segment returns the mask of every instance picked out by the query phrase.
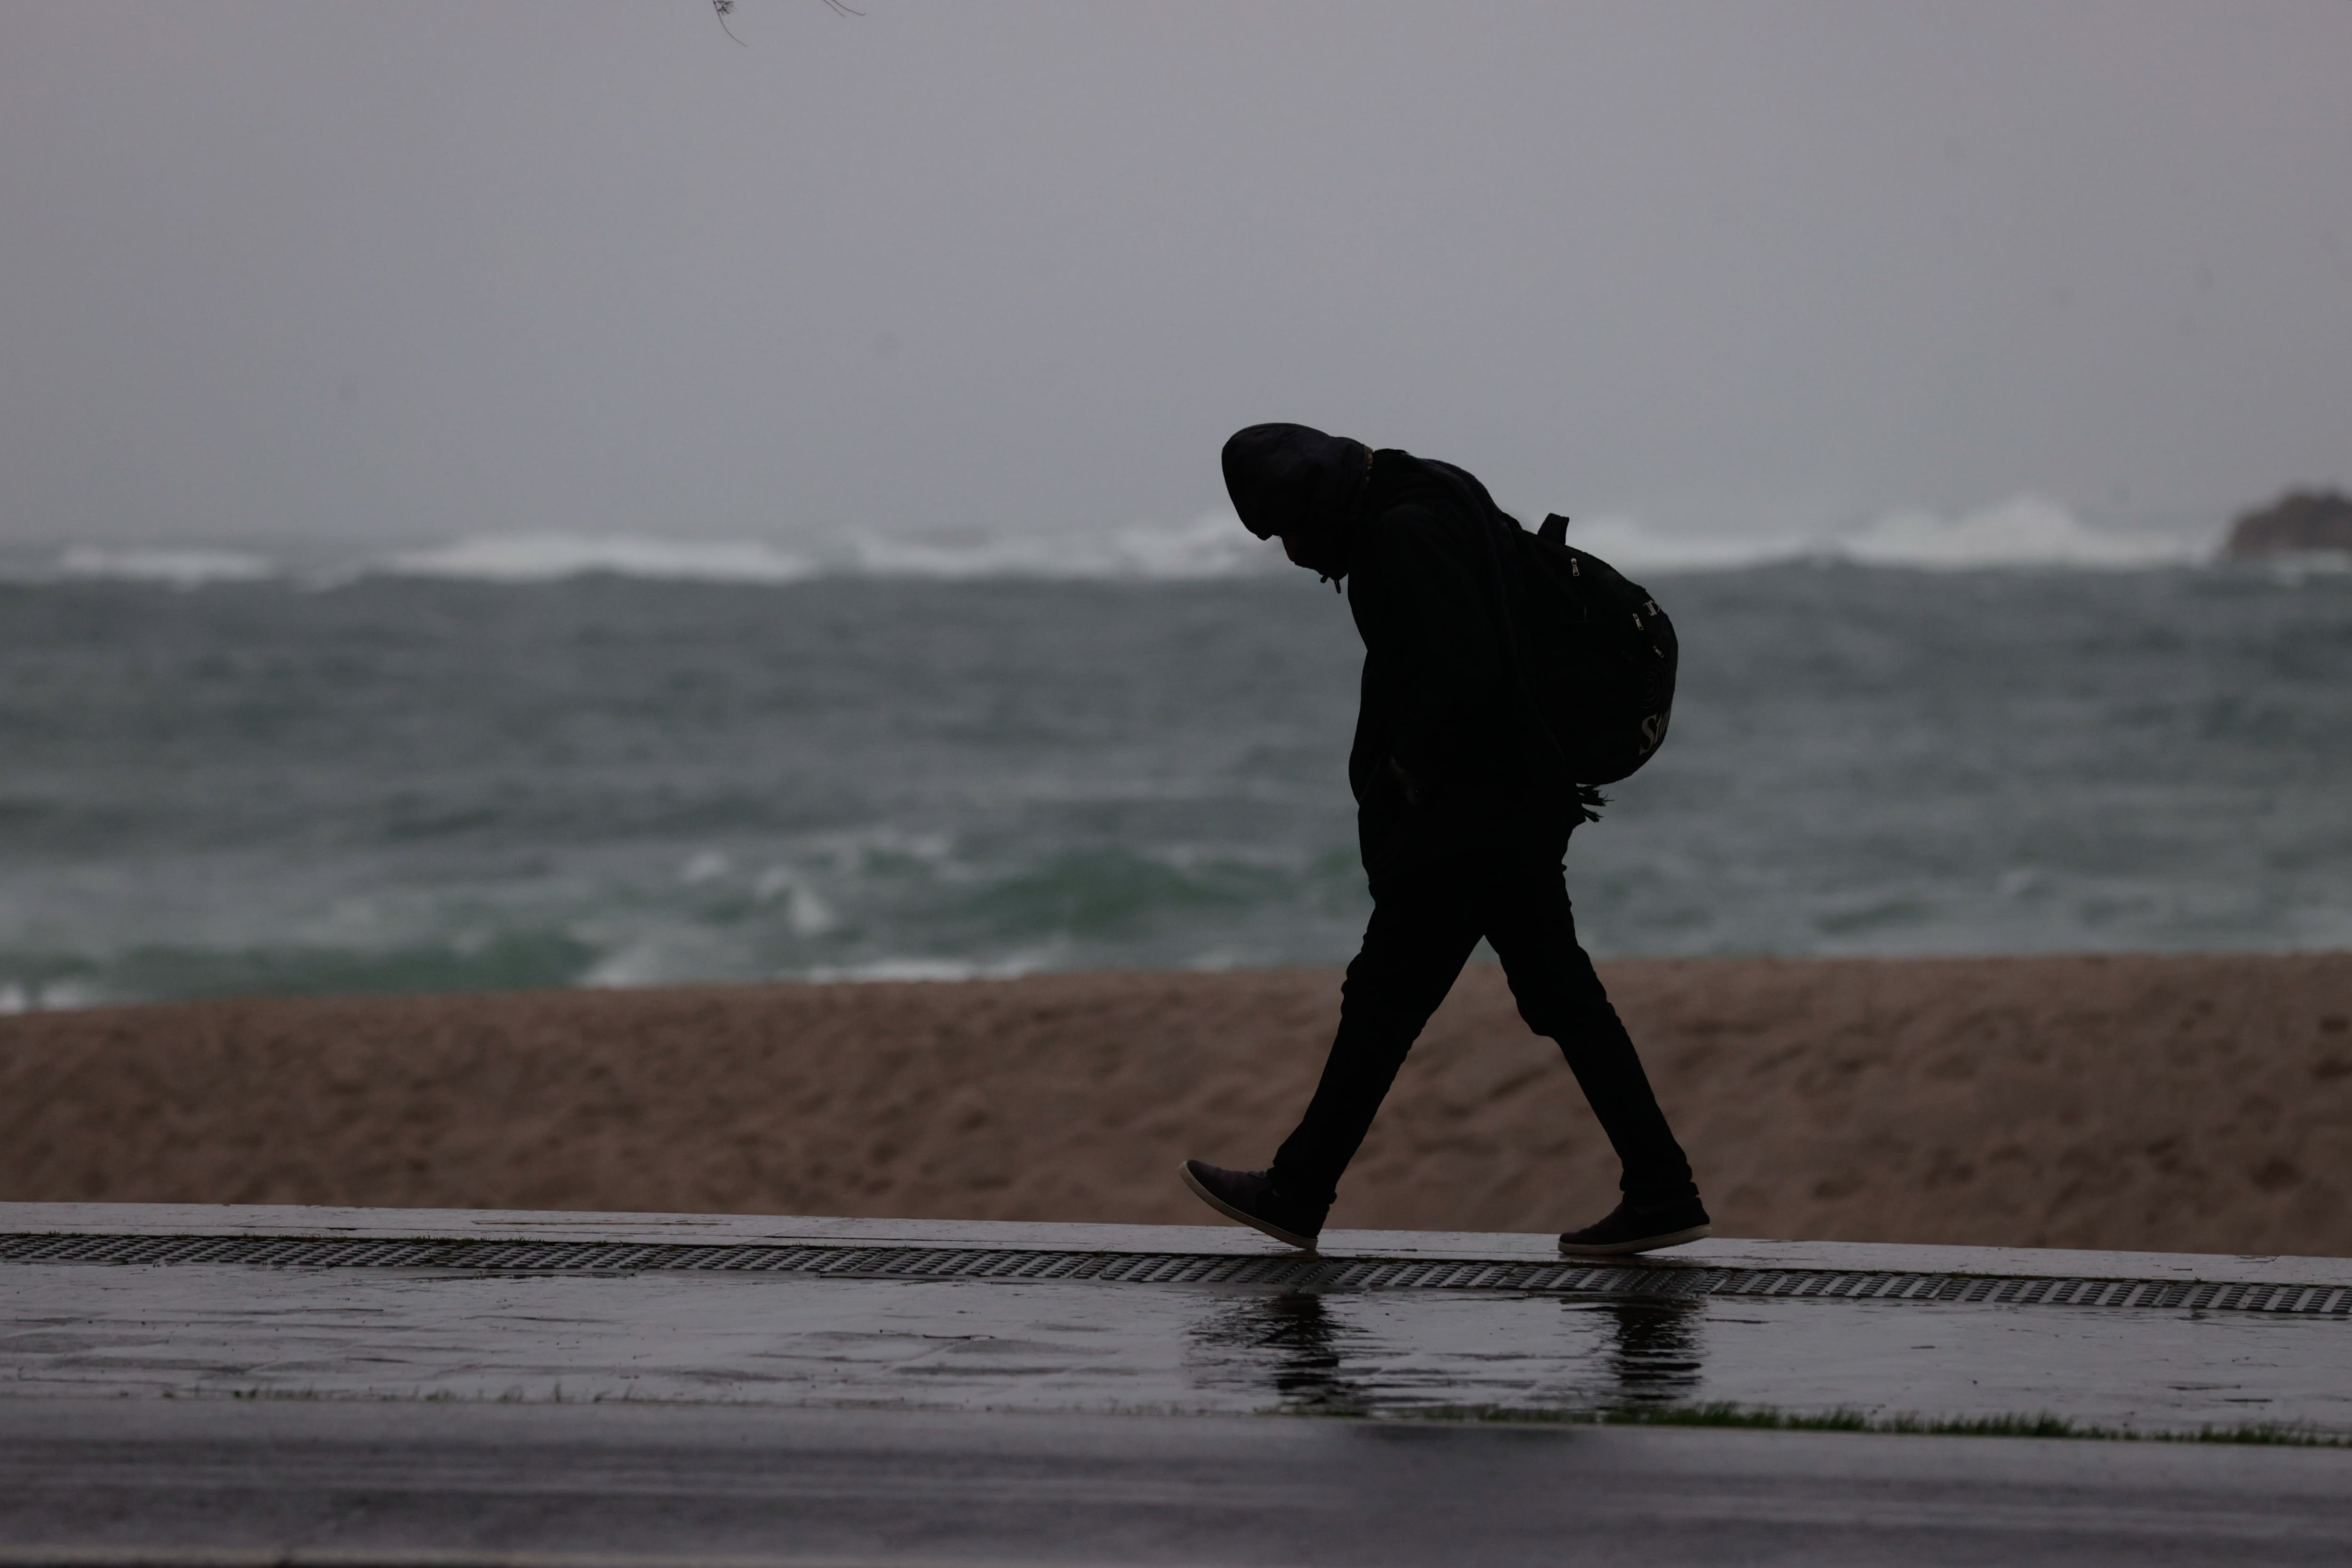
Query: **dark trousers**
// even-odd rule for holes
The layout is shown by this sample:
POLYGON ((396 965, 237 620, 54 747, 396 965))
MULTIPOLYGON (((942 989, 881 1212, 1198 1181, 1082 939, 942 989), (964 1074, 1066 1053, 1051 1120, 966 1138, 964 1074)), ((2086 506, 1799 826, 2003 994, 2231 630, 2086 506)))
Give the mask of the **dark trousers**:
POLYGON ((1360 953, 1346 971, 1339 1027, 1317 1091, 1299 1125, 1276 1153, 1272 1171, 1277 1186, 1304 1202, 1329 1202, 1413 1041, 1452 986, 1482 936, 1500 959, 1520 1014, 1534 1031, 1557 1041, 1622 1165, 1622 1189, 1629 1199, 1645 1205, 1696 1194, 1690 1166, 1656 1102, 1637 1053, 1576 935, 1560 863, 1549 859, 1520 861, 1476 873, 1430 864, 1373 879, 1375 906, 1360 953))

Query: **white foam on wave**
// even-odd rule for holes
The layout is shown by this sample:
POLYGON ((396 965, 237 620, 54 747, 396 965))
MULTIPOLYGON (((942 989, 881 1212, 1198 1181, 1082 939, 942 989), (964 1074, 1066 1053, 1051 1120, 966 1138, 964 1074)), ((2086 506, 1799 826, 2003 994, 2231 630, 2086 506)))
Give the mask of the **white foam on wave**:
POLYGON ((873 576, 968 580, 1009 577, 1078 580, 1194 580, 1256 574, 1284 564, 1278 548, 1255 538, 1230 510, 1211 512, 1180 526, 1136 522, 1111 530, 1056 535, 994 535, 966 538, 907 538, 868 534, 854 538, 850 547, 854 569, 873 576))
POLYGON ((2168 535, 2095 529, 2061 503, 2028 493, 1976 510, 1948 516, 1915 507, 1892 510, 1854 529, 1811 534, 1703 535, 1658 530, 1627 516, 1607 516, 1571 525, 1568 541, 1631 574, 1738 570, 1793 560, 1842 560, 1875 567, 1933 570, 2023 569, 2132 570, 2194 563, 2210 555, 2209 544, 2168 535))
POLYGON ((646 579, 757 584, 792 583, 818 575, 823 569, 814 559, 755 540, 691 540, 623 535, 579 536, 557 532, 479 536, 434 549, 403 553, 373 564, 368 570, 395 574, 516 584, 550 582, 596 573, 646 579))
POLYGON ((911 956, 883 957, 852 965, 813 967, 797 977, 817 982, 888 983, 893 982, 953 982, 984 979, 1015 978, 1043 971, 1050 967, 1050 956, 1044 954, 1024 954, 994 962, 984 962, 911 956))
POLYGON ((825 546, 790 549, 757 540, 715 541, 623 535, 583 536, 550 532, 481 536, 363 563, 356 571, 512 583, 551 582, 597 572, 640 578, 774 584, 838 574, 954 580, 1001 578, 1164 580, 1204 580, 1255 573, 1282 564, 1278 549, 1255 539, 1228 510, 1171 527, 1140 521, 1112 529, 1069 533, 911 537, 864 532, 825 546))
POLYGON ((54 575, 60 578, 107 579, 161 584, 187 591, 209 584, 266 580, 280 575, 280 564, 266 557, 243 551, 205 548, 106 548, 77 545, 62 551, 55 559, 54 575))
POLYGON ((2207 551, 2193 541, 2155 534, 2126 534, 2092 528, 2062 504, 2028 493, 1980 509, 1948 517, 1918 507, 1888 512, 1864 529, 1833 541, 1836 555, 1862 564, 1945 570, 1994 568, 2056 568, 2126 570, 2183 564, 2201 559, 2207 551))
MULTIPOLYGON (((484 535, 339 565, 284 561, 247 550, 206 547, 70 547, 51 557, 0 564, 0 577, 23 582, 107 578, 191 590, 211 584, 278 580, 325 588, 376 574, 522 585, 556 582, 591 574, 698 582, 778 585, 837 575, 940 580, 1202 580, 1257 576, 1286 568, 1279 548, 1249 536, 1231 510, 1217 510, 1174 526, 1139 521, 1111 529, 920 537, 867 533, 791 547, 759 539, 714 540, 622 534, 583 535, 551 531, 484 535)), ((1624 514, 1603 515, 1572 524, 1569 541, 1635 576, 1740 570, 1793 560, 1844 560, 1874 567, 1939 570, 2014 568, 2126 570, 2190 564, 2209 558, 2210 543, 2162 534, 2095 529, 2057 501, 2029 494, 1950 517, 1921 508, 1894 509, 1858 528, 1807 533, 1705 534, 1662 528, 1624 514)))
MULTIPOLYGON (((1230 510, 1216 510, 1175 526, 1139 521, 1107 530, 914 537, 869 532, 806 549, 786 549, 764 541, 721 541, 548 533, 483 536, 376 562, 362 570, 510 583, 548 582, 598 571, 639 578, 775 584, 837 574, 940 580, 1202 580, 1260 575, 1285 568, 1279 547, 1251 537, 1230 510)), ((1608 514, 1572 524, 1570 541, 1632 574, 1733 570, 1799 559, 1842 559, 1872 566, 1941 570, 2011 568, 2133 569, 2189 563, 2208 553, 2200 544, 2174 537, 2095 530, 2058 502, 2030 494, 1948 517, 1923 508, 1899 508, 1845 532, 1704 534, 1655 528, 1625 514, 1608 514)))

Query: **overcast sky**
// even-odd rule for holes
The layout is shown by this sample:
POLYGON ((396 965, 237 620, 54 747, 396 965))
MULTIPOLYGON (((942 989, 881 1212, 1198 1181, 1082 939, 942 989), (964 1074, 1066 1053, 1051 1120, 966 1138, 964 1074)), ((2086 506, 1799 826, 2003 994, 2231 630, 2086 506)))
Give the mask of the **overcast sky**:
POLYGON ((2290 483, 2352 481, 2352 4, 1012 4, 740 0, 730 41, 703 1, 149 5, 15 0, 0 12, 0 539, 386 543, 535 530, 798 540, 851 530, 1043 532, 1195 517, 1223 503, 1216 449, 1237 424, 1285 417, 1454 459, 1517 508, 1625 513, 1667 528, 1788 530, 1917 507, 1957 512, 2035 491, 2113 526, 2221 518, 2290 483))

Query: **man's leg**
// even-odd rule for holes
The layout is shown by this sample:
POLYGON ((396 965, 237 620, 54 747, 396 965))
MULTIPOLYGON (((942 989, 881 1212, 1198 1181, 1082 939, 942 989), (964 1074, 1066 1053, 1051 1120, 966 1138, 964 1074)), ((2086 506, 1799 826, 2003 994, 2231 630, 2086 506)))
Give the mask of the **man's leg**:
POLYGON ((1622 1164, 1621 1188, 1629 1200, 1643 1207, 1696 1196, 1691 1168, 1660 1109, 1633 1042, 1577 937, 1560 867, 1538 862, 1513 870, 1494 883, 1484 902, 1485 933, 1499 957, 1522 1016, 1533 1030, 1558 1042, 1622 1164))
POLYGON ((1281 1191, 1303 1203, 1328 1204, 1412 1045, 1460 973, 1480 935, 1474 902, 1458 880, 1444 873, 1423 873, 1384 879, 1374 886, 1375 905, 1359 954, 1347 969, 1339 1025, 1317 1091, 1300 1124, 1276 1155, 1271 1176, 1281 1191))

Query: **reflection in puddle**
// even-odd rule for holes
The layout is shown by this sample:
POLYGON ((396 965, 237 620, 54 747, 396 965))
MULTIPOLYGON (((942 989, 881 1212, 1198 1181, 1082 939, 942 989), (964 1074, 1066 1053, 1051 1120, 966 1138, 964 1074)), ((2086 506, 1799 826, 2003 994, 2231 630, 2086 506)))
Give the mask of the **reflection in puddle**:
POLYGON ((1615 1388, 1608 1402, 1623 1407, 1678 1403, 1693 1397, 1702 1381, 1704 1367, 1702 1346, 1704 1305, 1691 1301, 1612 1300, 1581 1307, 1602 1316, 1614 1331, 1609 1354, 1615 1388))
POLYGON ((1196 1387, 1244 1394, 1269 1407, 1299 1413, 1367 1414, 1446 1406, 1570 1409, 1645 1407, 1689 1401, 1698 1394, 1704 1376, 1704 1305, 1671 1301, 1569 1301, 1551 1307, 1539 1300, 1433 1302, 1293 1292, 1226 1297, 1188 1328, 1185 1369, 1196 1387))
POLYGON ((1363 1330, 1335 1321, 1318 1293, 1289 1292, 1277 1295, 1246 1297, 1196 1324, 1192 1332, 1193 1370, 1203 1385, 1265 1388, 1274 1393, 1286 1410, 1328 1413, 1357 1413, 1371 1410, 1376 1402, 1371 1391, 1341 1371, 1345 1353, 1370 1338, 1363 1330))

